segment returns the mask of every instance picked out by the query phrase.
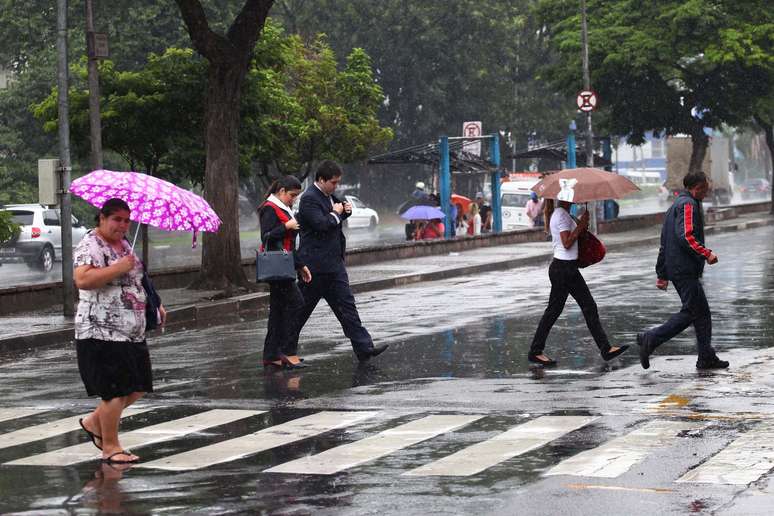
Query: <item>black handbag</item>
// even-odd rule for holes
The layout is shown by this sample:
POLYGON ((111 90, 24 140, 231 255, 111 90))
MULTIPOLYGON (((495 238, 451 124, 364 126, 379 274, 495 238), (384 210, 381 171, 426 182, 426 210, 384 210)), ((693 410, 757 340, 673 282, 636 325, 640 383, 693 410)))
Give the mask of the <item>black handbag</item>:
POLYGON ((297 276, 294 261, 293 252, 284 250, 278 251, 273 251, 259 250, 256 254, 256 282, 265 282, 295 280, 297 276))
POLYGON ((145 331, 151 331, 161 325, 161 316, 160 311, 161 303, 161 299, 154 286, 149 276, 145 270, 144 263, 143 265, 143 274, 141 282, 146 294, 145 316, 146 322, 145 331))

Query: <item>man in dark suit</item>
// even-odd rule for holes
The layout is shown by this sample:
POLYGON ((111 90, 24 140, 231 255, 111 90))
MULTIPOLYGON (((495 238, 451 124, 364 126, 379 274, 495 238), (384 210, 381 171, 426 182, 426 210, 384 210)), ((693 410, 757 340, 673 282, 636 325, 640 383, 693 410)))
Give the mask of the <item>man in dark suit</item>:
POLYGON ((301 197, 297 219, 300 225, 300 236, 299 257, 308 267, 312 275, 311 283, 298 283, 305 302, 299 314, 296 339, 321 298, 325 299, 339 321, 346 335, 351 341, 354 352, 360 361, 365 361, 380 354, 387 349, 387 345, 374 346, 371 336, 361 323, 350 287, 345 265, 345 254, 346 240, 342 230, 342 222, 351 215, 352 205, 332 196, 342 176, 342 170, 336 162, 327 160, 320 164, 315 174, 315 182, 301 197))

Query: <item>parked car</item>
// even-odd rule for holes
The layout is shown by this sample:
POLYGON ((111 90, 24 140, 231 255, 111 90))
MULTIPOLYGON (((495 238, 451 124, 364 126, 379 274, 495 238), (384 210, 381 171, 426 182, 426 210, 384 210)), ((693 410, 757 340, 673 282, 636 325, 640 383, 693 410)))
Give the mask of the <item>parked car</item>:
POLYGON ((771 192, 771 186, 768 180, 761 178, 753 178, 745 181, 739 188, 743 198, 759 197, 771 192))
POLYGON ((530 197, 532 187, 539 182, 538 177, 526 180, 504 182, 501 186, 502 226, 503 231, 510 231, 527 228, 532 226, 532 221, 526 216, 526 204, 530 197))
MULTIPOLYGON (((7 262, 24 261, 29 267, 38 269, 45 272, 51 271, 55 260, 61 260, 61 242, 60 209, 54 209, 38 204, 19 204, 17 205, 4 205, 0 210, 11 212, 13 221, 22 227, 18 237, 0 245, 0 262, 7 262)), ((73 246, 77 245, 89 229, 72 216, 72 240, 73 246)))
POLYGON ((345 195, 344 198, 352 204, 352 214, 345 221, 347 228, 367 228, 372 230, 376 229, 379 222, 379 218, 377 212, 366 205, 357 197, 350 195, 345 195))

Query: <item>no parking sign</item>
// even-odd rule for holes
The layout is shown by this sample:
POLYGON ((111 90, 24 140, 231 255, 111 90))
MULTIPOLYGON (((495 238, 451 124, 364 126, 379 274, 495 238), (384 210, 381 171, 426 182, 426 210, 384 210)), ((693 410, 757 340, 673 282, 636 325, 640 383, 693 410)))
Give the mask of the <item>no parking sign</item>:
POLYGON ((587 113, 595 110, 597 103, 597 97, 596 93, 590 90, 585 90, 580 92, 579 92, 576 98, 576 103, 579 110, 587 113))

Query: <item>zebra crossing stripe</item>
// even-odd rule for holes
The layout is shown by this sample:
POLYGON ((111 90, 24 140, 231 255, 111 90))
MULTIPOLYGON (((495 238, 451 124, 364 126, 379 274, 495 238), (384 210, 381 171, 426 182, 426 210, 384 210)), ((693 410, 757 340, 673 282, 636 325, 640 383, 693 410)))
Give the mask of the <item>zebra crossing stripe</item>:
POLYGON ((499 463, 538 448, 566 434, 593 422, 599 417, 583 416, 543 416, 512 428, 491 439, 471 446, 438 460, 405 473, 409 476, 467 476, 479 473, 499 463))
POLYGON ((545 476, 560 475, 566 475, 607 478, 614 478, 626 472, 634 465, 642 461, 654 449, 665 446, 681 431, 702 427, 704 423, 694 423, 678 421, 664 421, 659 420, 650 422, 644 426, 628 434, 616 438, 598 447, 581 453, 563 461, 547 472, 545 476))
POLYGON ((375 415, 378 412, 345 412, 325 411, 294 420, 247 435, 152 461, 139 464, 138 467, 177 471, 194 470, 232 461, 270 449, 308 438, 332 430, 349 426, 375 415))
MULTIPOLYGON (((161 442, 204 430, 208 428, 221 425, 263 413, 264 411, 213 409, 205 412, 128 432, 120 435, 121 444, 128 450, 161 442)), ((92 444, 89 442, 12 461, 5 464, 12 465, 59 466, 66 466, 100 458, 99 454, 92 444)))
POLYGON ((351 443, 339 446, 318 454, 291 461, 266 470, 270 473, 289 473, 323 475, 330 475, 376 459, 434 437, 440 434, 452 431, 482 418, 482 416, 444 415, 431 415, 379 433, 373 436, 351 443))
POLYGON ((19 418, 24 417, 38 413, 43 412, 42 410, 30 408, 6 408, 4 409, 0 409, 0 422, 19 418))
MULTIPOLYGON (((6 448, 45 439, 80 429, 79 420, 88 414, 70 417, 21 429, 3 434, 0 434, 0 449, 6 448)), ((158 407, 151 407, 147 408, 128 408, 122 413, 122 418, 153 410, 158 407)))
POLYGON ((713 484, 746 485, 755 481, 774 468, 774 421, 764 421, 731 443, 727 447, 698 467, 689 471, 676 481, 680 483, 702 483, 713 484))

